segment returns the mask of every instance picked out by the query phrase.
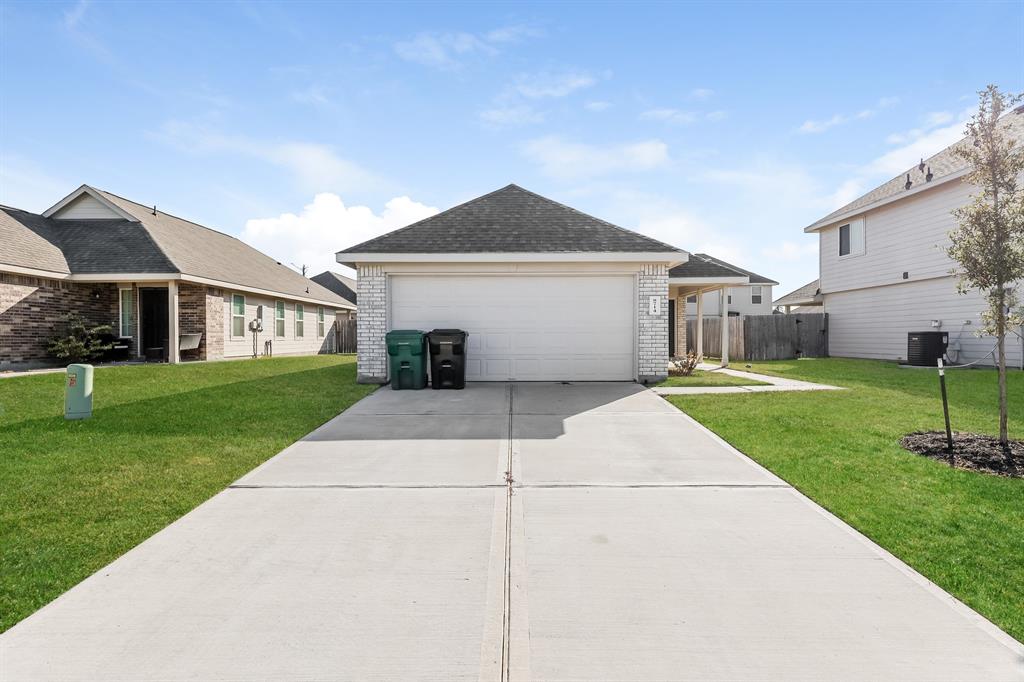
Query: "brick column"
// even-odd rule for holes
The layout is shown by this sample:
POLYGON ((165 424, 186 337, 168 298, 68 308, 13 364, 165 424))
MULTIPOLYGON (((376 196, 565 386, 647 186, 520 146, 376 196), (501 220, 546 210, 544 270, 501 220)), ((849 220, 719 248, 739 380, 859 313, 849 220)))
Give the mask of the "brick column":
POLYGON ((686 355, 687 349, 687 329, 686 306, 686 294, 677 294, 675 301, 675 348, 671 350, 672 355, 682 357, 686 355))
POLYGON ((357 282, 357 293, 359 309, 357 317, 357 382, 367 384, 382 384, 387 382, 387 356, 385 340, 387 321, 387 287, 386 274, 382 266, 374 265, 359 266, 357 282))
POLYGON ((638 331, 638 380, 643 383, 651 383, 660 381, 667 377, 669 354, 668 331, 668 267, 662 264, 644 264, 638 275, 638 331), (651 311, 651 297, 659 298, 658 312, 653 315, 651 311))

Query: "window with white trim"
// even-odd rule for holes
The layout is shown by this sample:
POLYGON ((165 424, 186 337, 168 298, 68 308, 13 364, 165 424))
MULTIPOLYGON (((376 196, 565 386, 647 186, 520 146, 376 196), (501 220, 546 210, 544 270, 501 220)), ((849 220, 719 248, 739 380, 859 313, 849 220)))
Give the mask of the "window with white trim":
POLYGON ((859 255, 865 253, 865 232, 863 220, 857 220, 839 227, 839 257, 849 257, 859 255))
POLYGON ((283 338, 285 335, 285 305, 284 301, 275 301, 275 329, 274 333, 275 337, 283 338))
POLYGON ((762 286, 750 286, 751 296, 751 304, 762 304, 762 286))
POLYGON ((245 304, 245 295, 233 294, 232 299, 231 311, 232 315, 231 332, 231 337, 241 337, 245 335, 245 313, 246 309, 245 304))
POLYGON ((123 338, 129 338, 133 337, 134 301, 133 290, 129 288, 121 288, 119 291, 119 336, 123 338))
POLYGON ((324 337, 325 333, 325 314, 323 306, 318 306, 317 311, 317 337, 324 337))
POLYGON ((304 336, 304 309, 302 304, 296 302, 295 307, 295 338, 301 338, 304 336))

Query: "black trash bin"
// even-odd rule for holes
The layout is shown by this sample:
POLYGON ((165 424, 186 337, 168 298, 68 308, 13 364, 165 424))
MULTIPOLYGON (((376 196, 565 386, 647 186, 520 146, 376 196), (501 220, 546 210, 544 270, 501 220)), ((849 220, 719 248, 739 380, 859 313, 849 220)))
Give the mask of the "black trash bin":
POLYGON ((461 389, 465 387, 466 332, 458 329, 436 329, 428 333, 427 338, 430 355, 431 385, 433 389, 461 389))

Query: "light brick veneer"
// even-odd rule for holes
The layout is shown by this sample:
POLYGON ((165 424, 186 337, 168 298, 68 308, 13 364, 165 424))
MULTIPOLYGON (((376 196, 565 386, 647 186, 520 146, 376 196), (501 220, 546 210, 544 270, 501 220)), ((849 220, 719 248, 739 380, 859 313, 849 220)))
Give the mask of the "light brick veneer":
POLYGON ((668 267, 662 264, 645 264, 638 273, 638 312, 637 316, 638 324, 638 380, 642 383, 650 383, 660 381, 667 377, 669 355, 668 322, 668 267), (653 316, 650 312, 650 300, 652 296, 660 297, 661 301, 659 314, 653 316))
POLYGON ((357 382, 362 383, 371 383, 382 384, 387 382, 387 354, 385 340, 387 321, 387 276, 382 266, 363 265, 358 268, 357 289, 359 312, 357 318, 357 382))

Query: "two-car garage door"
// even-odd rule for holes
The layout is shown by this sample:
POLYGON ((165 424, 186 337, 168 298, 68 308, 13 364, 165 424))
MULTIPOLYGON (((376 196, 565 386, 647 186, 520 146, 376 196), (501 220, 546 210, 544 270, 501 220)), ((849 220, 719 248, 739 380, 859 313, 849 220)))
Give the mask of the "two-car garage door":
POLYGON ((599 276, 505 275, 392 275, 389 282, 390 306, 390 329, 410 329, 459 328, 468 331, 467 379, 480 381, 499 380, 541 381, 632 380, 635 376, 635 308, 634 277, 626 275, 599 276))

